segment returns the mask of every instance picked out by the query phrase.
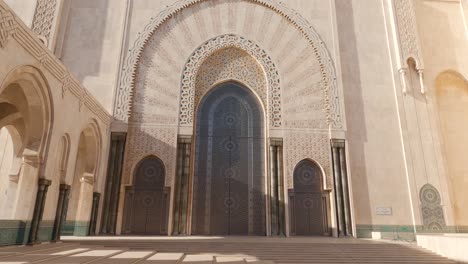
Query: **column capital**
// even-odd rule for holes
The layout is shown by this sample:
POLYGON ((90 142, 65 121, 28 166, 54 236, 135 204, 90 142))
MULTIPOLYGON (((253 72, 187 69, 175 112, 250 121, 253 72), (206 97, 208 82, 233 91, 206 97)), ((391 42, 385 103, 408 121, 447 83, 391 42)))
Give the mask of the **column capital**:
POLYGON ((29 164, 33 166, 38 166, 42 163, 42 159, 41 158, 37 152, 32 150, 26 149, 23 153, 23 163, 25 163, 29 164))
POLYGON ((80 182, 82 183, 87 182, 85 183, 93 184, 94 182, 94 174, 88 173, 83 173, 82 178, 81 176, 80 182))
POLYGON ((72 187, 70 185, 64 184, 60 184, 60 190, 68 190, 72 187))
POLYGON ((42 186, 50 186, 51 184, 51 180, 48 179, 40 178, 38 182, 39 185, 42 186))
POLYGON ((345 147, 345 140, 343 139, 331 139, 331 143, 332 147, 343 148, 345 147))

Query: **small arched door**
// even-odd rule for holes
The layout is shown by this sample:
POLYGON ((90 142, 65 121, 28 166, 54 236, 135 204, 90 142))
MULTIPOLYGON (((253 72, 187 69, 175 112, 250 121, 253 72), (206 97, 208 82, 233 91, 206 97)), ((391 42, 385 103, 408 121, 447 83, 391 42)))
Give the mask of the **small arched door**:
POLYGON ((161 235, 166 233, 167 217, 167 197, 164 186, 165 182, 165 170, 163 162, 158 158, 154 156, 150 156, 139 162, 135 169, 134 180, 133 186, 127 190, 125 200, 125 216, 124 233, 143 235, 161 235))
POLYGON ((322 235, 326 233, 326 225, 325 199, 322 190, 322 172, 317 164, 309 160, 304 160, 299 162, 294 171, 294 189, 290 191, 289 196, 291 207, 290 215, 291 217, 291 235, 304 236, 322 235))

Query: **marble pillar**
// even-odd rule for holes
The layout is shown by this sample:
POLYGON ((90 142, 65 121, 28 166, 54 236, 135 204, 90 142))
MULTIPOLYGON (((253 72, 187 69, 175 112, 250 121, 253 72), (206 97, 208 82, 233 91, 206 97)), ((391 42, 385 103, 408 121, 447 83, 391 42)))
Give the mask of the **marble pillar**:
POLYGON ((99 205, 100 197, 100 193, 96 192, 94 192, 93 195, 92 206, 90 220, 88 235, 93 236, 96 234, 97 219, 98 215, 99 205))
POLYGON ((334 187, 335 198, 336 208, 336 212, 338 227, 338 236, 348 236, 352 235, 352 229, 349 194, 349 183, 347 175, 346 157, 345 150, 345 140, 332 140, 332 151, 333 165, 334 187))
POLYGON ((173 235, 187 235, 187 220, 189 183, 190 169, 190 165, 191 141, 191 137, 181 137, 178 139, 177 160, 177 172, 176 176, 174 209, 173 226, 173 235))
POLYGON ((50 187, 51 181, 46 179, 39 179, 38 183, 38 187, 36 195, 36 199, 35 204, 33 216, 31 223, 31 226, 29 236, 28 244, 34 244, 38 242, 38 233, 40 224, 42 220, 42 219, 48 188, 49 185, 50 187))
POLYGON ((68 198, 70 191, 70 185, 62 184, 60 184, 59 195, 57 206, 53 232, 52 237, 52 241, 55 242, 60 240, 60 234, 62 226, 62 224, 66 217, 66 210, 68 198))
POLYGON ((269 180, 270 187, 270 198, 271 234, 272 236, 285 235, 284 220, 284 197, 283 192, 284 192, 283 169, 283 158, 282 147, 283 141, 280 139, 271 139, 269 149, 270 182, 269 180))
POLYGON ((112 133, 111 138, 111 143, 108 166, 105 191, 103 197, 103 202, 102 223, 100 229, 100 234, 115 234, 116 232, 117 212, 119 200, 122 174, 123 159, 125 150, 126 133, 112 133))

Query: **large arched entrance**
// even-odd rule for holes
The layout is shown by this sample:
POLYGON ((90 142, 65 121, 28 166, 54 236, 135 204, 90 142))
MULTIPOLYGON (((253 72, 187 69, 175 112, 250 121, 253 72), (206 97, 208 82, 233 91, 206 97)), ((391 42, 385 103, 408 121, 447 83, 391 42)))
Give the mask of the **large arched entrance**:
POLYGON ((291 233, 293 235, 301 236, 322 235, 327 234, 326 207, 326 201, 322 191, 322 173, 320 167, 315 163, 309 160, 304 160, 299 162, 294 171, 294 189, 289 192, 290 201, 291 233))
POLYGON ((220 85, 207 94, 200 104, 197 114, 195 168, 193 191, 193 203, 192 234, 203 235, 265 235, 265 223, 264 136, 264 119, 260 104, 253 93, 242 85, 232 82, 228 82, 220 85))
POLYGON ((158 158, 154 156, 148 156, 138 163, 135 169, 133 186, 126 191, 125 206, 125 214, 124 233, 140 235, 161 235, 166 233, 167 219, 167 196, 164 189, 165 183, 165 168, 163 162, 158 158))

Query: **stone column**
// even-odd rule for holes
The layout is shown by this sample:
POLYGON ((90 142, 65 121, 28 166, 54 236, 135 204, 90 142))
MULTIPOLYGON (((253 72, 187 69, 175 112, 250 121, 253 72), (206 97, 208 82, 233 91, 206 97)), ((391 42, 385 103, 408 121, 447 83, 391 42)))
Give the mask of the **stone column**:
POLYGON ((43 214, 45 203, 48 187, 51 183, 51 181, 46 179, 39 179, 35 205, 34 210, 29 236, 28 244, 34 244, 38 242, 38 233, 43 214))
POLYGON ((91 211, 90 222, 89 226, 88 235, 93 236, 96 234, 96 226, 98 214, 99 207, 100 193, 96 192, 93 192, 93 197, 91 211))
POLYGON ((175 235, 187 235, 187 220, 188 200, 190 168, 191 136, 182 136, 178 138, 177 159, 177 169, 175 189, 174 192, 175 193, 174 198, 173 225, 172 233, 175 235))
POLYGON ((352 235, 351 210, 350 205, 349 184, 347 174, 346 158, 345 149, 345 140, 332 140, 333 165, 334 169, 335 198, 337 214, 338 228, 338 236, 347 236, 352 235))
POLYGON ((284 190, 283 169, 283 147, 284 146, 280 145, 277 148, 277 177, 278 195, 277 193, 278 201, 278 235, 285 235, 284 225, 284 221, 285 217, 284 212, 285 205, 284 204, 284 190))
POLYGON ((332 154, 333 160, 334 182, 334 187, 336 207, 337 211, 338 233, 339 236, 344 236, 345 224, 344 220, 343 207, 343 195, 342 190, 340 161, 339 150, 337 145, 335 141, 332 141, 332 154))
POLYGON ((284 192, 283 169, 283 159, 282 148, 283 140, 279 138, 275 138, 270 140, 270 151, 269 155, 270 173, 270 197, 271 235, 277 236, 285 234, 284 225, 285 216, 284 215, 284 192))
POLYGON ((55 242, 59 240, 60 240, 60 235, 62 224, 66 217, 66 205, 70 188, 70 186, 65 184, 60 184, 59 196, 57 206, 53 232, 52 237, 52 241, 55 242))
POLYGON ((270 145, 269 150, 270 148, 270 163, 269 161, 270 167, 270 206, 271 228, 271 235, 277 235, 278 233, 277 210, 277 197, 277 163, 277 147, 273 145, 270 145))
POLYGON ((111 143, 108 166, 105 191, 103 197, 103 201, 102 224, 100 230, 100 234, 116 234, 116 229, 117 215, 120 193, 120 189, 122 174, 122 168, 125 149, 126 133, 112 133, 111 138, 111 143))
POLYGON ((349 190, 347 174, 346 157, 344 145, 344 141, 343 143, 343 147, 340 147, 339 150, 340 159, 341 177, 342 187, 343 201, 344 211, 343 209, 345 224, 345 229, 344 231, 346 236, 348 236, 352 235, 351 219, 349 195, 349 190))
POLYGON ((28 149, 23 152, 23 161, 21 167, 20 175, 18 181, 18 187, 16 192, 15 199, 13 207, 13 219, 18 220, 26 221, 32 218, 33 213, 33 209, 32 207, 35 203, 35 196, 37 187, 36 185, 39 179, 39 172, 41 165, 41 161, 37 153, 28 149))

